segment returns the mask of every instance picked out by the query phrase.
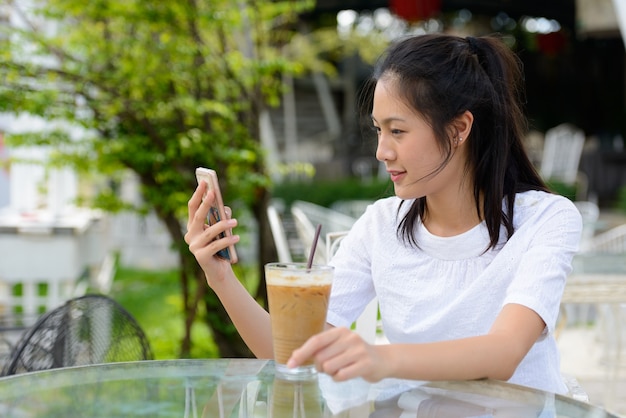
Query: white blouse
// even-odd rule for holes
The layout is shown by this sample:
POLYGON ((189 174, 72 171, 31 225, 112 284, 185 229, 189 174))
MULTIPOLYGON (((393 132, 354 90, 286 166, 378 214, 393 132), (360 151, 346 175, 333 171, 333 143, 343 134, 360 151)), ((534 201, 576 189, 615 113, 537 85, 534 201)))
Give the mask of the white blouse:
POLYGON ((572 202, 562 196, 536 191, 517 194, 515 202, 513 235, 507 242, 504 228, 497 248, 488 250, 489 236, 484 222, 464 233, 453 237, 442 237, 431 234, 420 222, 416 234, 419 249, 406 243, 397 236, 398 224, 412 203, 393 197, 380 200, 371 205, 344 239, 331 263, 336 268, 327 321, 334 326, 350 326, 374 296, 378 298, 384 332, 390 343, 412 343, 442 341, 486 334, 504 305, 510 303, 521 304, 535 311, 546 322, 546 330, 520 364, 510 382, 559 393, 567 392, 561 376, 559 352, 553 334, 559 312, 560 301, 573 256, 578 249, 582 225, 580 214, 572 202))

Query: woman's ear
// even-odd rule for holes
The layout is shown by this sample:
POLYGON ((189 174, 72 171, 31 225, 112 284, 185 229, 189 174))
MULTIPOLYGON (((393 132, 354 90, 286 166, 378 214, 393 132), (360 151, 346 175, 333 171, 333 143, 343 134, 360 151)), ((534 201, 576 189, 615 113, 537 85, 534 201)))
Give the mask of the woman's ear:
POLYGON ((456 132, 456 136, 454 139, 454 144, 457 145, 465 141, 469 136, 471 132, 474 118, 472 113, 468 109, 452 121, 456 132))

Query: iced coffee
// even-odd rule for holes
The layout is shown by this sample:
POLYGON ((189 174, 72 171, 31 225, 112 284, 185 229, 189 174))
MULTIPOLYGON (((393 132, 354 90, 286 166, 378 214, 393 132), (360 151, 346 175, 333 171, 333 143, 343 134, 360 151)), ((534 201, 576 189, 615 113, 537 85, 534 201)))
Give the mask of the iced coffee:
POLYGON ((275 364, 279 374, 291 379, 300 379, 316 375, 312 360, 299 367, 290 369, 285 366, 293 351, 303 345, 309 337, 323 331, 325 323, 334 269, 330 266, 315 265, 309 268, 303 263, 270 263, 265 266, 266 280, 272 331, 275 364))

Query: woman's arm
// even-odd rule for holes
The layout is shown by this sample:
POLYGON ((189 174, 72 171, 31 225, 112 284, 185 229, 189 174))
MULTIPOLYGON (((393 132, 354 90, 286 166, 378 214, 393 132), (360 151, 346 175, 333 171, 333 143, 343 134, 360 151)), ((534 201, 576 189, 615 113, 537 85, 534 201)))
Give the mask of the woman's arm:
POLYGON ((524 306, 516 304, 509 304, 504 306, 490 330, 486 335, 448 341, 414 345, 399 345, 395 347, 381 347, 384 357, 392 360, 389 367, 395 377, 425 380, 467 380, 485 378, 507 380, 511 378, 517 367, 540 336, 545 328, 543 320, 532 310, 524 306))
POLYGON ((336 328, 313 337, 299 349, 294 352, 288 364, 293 367, 313 356, 318 370, 328 374, 336 380, 341 381, 359 376, 369 381, 376 381, 389 377, 422 380, 468 380, 484 378, 508 380, 545 328, 544 322, 534 311, 521 305, 507 304, 501 311, 488 334, 480 336, 448 341, 418 344, 403 344, 371 345, 366 343, 355 333, 345 328, 336 328))
POLYGON ((203 203, 202 198, 206 188, 206 183, 201 182, 188 203, 188 221, 185 239, 191 251, 204 271, 208 285, 214 290, 242 338, 247 345, 258 358, 273 358, 273 353, 271 335, 271 327, 269 315, 254 299, 236 277, 229 262, 217 256, 217 252, 239 241, 239 236, 235 235, 218 239, 219 234, 237 225, 236 219, 225 219, 211 226, 205 224, 205 220, 215 197, 212 191, 208 192, 203 203))

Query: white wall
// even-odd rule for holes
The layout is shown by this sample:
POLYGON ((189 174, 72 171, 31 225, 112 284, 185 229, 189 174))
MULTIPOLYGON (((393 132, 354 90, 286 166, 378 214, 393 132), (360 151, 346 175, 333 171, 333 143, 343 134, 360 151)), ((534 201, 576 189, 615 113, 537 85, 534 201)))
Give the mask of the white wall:
POLYGON ((9 170, 6 165, 8 161, 8 152, 5 146, 4 139, 4 134, 0 129, 0 208, 4 207, 9 205, 9 170))
MULTIPOLYGON (((179 267, 178 254, 171 249, 171 239, 167 230, 163 224, 153 212, 143 216, 128 212, 124 212, 110 216, 110 233, 112 250, 119 251, 120 256, 119 261, 122 266, 143 269, 167 269, 179 267)), ((133 173, 129 172, 125 175, 120 188, 120 197, 127 202, 137 205, 141 200, 139 181, 133 173)))
MULTIPOLYGON (((66 211, 74 208, 74 204, 78 194, 78 179, 75 173, 68 168, 54 169, 46 169, 42 163, 46 162, 49 157, 49 149, 45 147, 30 147, 10 148, 6 147, 3 156, 0 148, 0 158, 17 160, 11 164, 5 180, 8 180, 8 198, 0 207, 18 214, 32 214, 38 211, 45 210, 53 218, 63 215, 66 211)), ((0 114, 0 133, 13 134, 44 131, 50 128, 59 128, 66 129, 70 135, 78 140, 86 133, 82 130, 63 123, 57 123, 51 124, 40 118, 24 114, 16 116, 8 114, 0 114)), ((0 195, 7 195, 7 190, 0 189, 0 195)))

